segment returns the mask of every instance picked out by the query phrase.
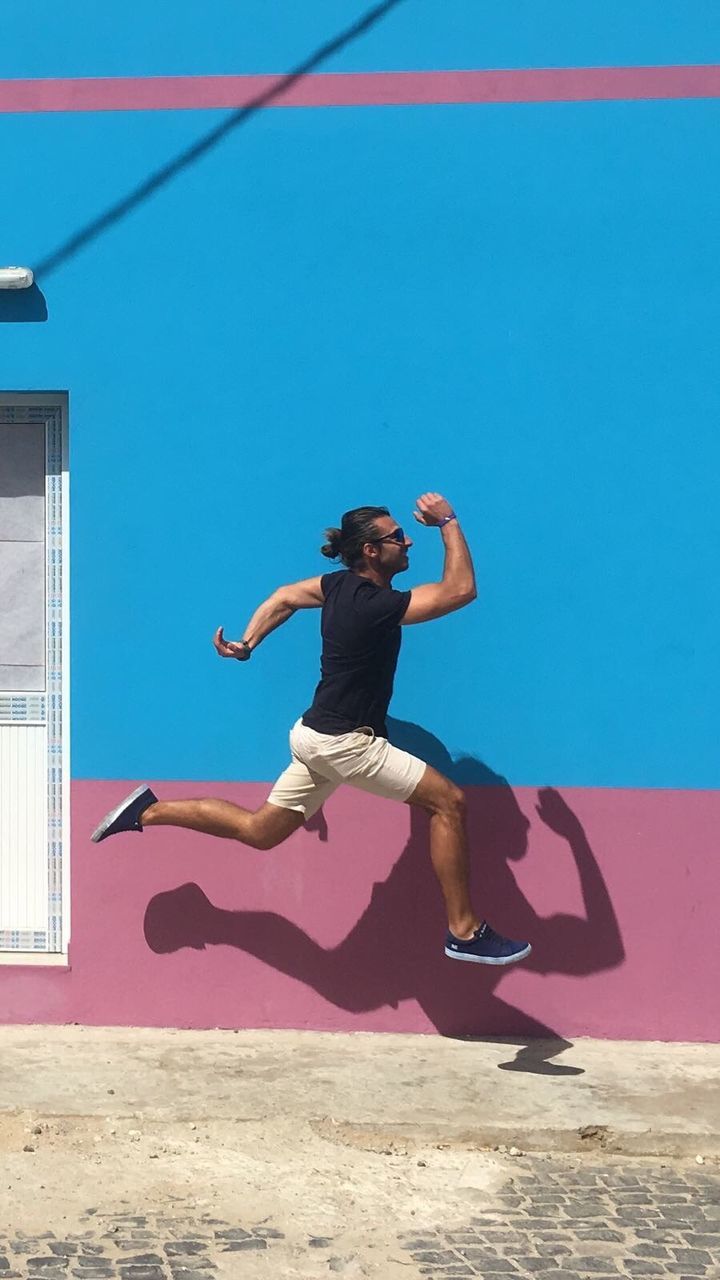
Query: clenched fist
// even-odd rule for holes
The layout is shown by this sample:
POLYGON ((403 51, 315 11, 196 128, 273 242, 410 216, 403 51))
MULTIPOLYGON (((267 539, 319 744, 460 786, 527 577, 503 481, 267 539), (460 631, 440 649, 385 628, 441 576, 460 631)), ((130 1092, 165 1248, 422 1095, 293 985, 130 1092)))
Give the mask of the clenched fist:
POLYGON ((449 517, 455 515, 451 506, 439 493, 429 492, 420 496, 416 501, 416 509, 413 513, 415 519, 420 523, 426 526, 436 526, 441 524, 449 517))

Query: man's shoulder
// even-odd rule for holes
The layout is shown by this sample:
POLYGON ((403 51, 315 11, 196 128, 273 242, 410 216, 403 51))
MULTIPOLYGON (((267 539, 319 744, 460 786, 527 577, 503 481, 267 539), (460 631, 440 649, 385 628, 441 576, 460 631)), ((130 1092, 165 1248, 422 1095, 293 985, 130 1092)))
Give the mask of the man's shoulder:
POLYGON ((349 571, 346 569, 329 572, 321 576, 321 588, 326 596, 328 591, 340 585, 346 579, 350 576, 349 571))

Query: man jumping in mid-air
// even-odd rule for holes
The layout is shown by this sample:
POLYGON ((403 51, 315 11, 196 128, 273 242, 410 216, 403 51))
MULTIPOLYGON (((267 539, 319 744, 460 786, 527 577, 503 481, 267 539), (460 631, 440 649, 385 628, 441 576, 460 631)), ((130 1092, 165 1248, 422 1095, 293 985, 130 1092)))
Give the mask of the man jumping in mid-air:
POLYGON ((321 608, 322 643, 321 677, 312 705, 290 730, 291 763, 276 782, 265 804, 254 813, 222 799, 162 801, 146 786, 139 787, 101 822, 91 838, 96 843, 118 833, 168 825, 235 840, 265 851, 278 845, 312 817, 342 782, 377 795, 422 807, 430 814, 430 856, 445 899, 448 921, 445 954, 453 959, 502 966, 525 958, 531 945, 502 937, 476 914, 470 897, 464 792, 427 763, 389 743, 385 723, 401 641, 400 626, 437 619, 470 603, 477 596, 471 555, 455 514, 442 495, 427 492, 418 499, 414 517, 421 525, 439 527, 446 552, 442 580, 402 592, 391 588, 392 577, 408 568, 408 550, 413 544, 384 507, 363 507, 344 513, 340 528, 328 529, 322 555, 342 561, 346 569, 278 588, 254 613, 240 642, 226 641, 220 626, 213 640, 219 656, 246 662, 264 638, 300 608, 321 608))

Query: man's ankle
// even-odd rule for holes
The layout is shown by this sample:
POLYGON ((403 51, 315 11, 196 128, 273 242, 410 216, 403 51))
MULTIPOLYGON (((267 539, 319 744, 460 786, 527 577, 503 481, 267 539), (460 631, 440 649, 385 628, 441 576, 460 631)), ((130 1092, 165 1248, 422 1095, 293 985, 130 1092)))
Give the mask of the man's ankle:
POLYGON ((146 808, 140 816, 139 821, 141 828, 143 828, 147 825, 153 825, 153 811, 157 811, 158 804, 155 802, 146 808))
POLYGON ((469 941, 479 927, 481 922, 475 917, 469 917, 449 924, 449 930, 452 935, 459 940, 464 941, 469 941))

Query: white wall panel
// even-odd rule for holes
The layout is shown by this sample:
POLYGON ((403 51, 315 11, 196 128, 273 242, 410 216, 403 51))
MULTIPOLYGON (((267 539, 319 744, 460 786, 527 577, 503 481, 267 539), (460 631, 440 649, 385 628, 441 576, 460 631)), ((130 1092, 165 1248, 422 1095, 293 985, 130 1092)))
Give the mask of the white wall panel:
POLYGON ((5 690, 18 692, 22 687, 13 676, 13 667, 38 667, 43 683, 33 683, 30 687, 35 689, 44 687, 44 671, 46 644, 45 605, 45 545, 38 542, 6 542, 0 541, 0 667, 9 667, 9 681, 0 685, 5 690))
POLYGON ((68 818, 69 803, 67 711, 68 679, 67 442, 63 425, 66 413, 65 397, 0 392, 0 957, 3 963, 34 953, 51 961, 67 953, 69 933, 68 818))
POLYGON ((47 730, 45 726, 10 724, 0 724, 0 930, 43 931, 47 929, 48 909, 48 875, 47 748, 47 730))
POLYGON ((43 542, 45 525, 45 422, 23 422, 20 431, 17 425, 3 424, 0 420, 0 541, 43 542))

